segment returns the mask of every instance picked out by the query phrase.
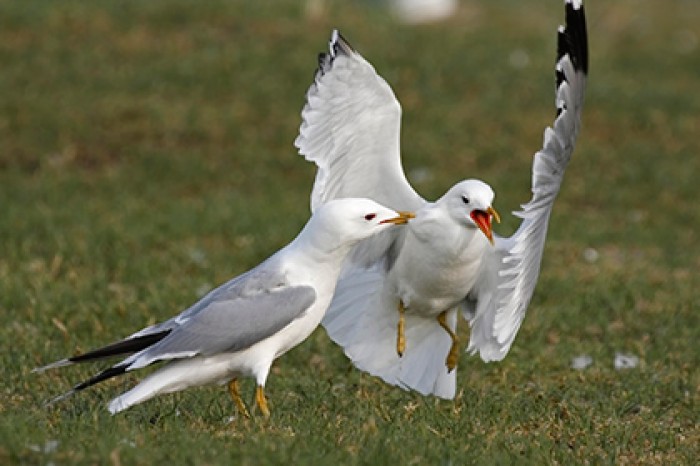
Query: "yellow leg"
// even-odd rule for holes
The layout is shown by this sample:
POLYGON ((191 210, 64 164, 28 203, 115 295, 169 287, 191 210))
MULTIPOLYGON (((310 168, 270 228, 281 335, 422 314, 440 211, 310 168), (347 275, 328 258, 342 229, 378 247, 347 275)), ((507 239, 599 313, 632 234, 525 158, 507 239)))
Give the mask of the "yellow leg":
POLYGON ((250 417, 249 413, 240 395, 240 391, 239 387, 238 380, 234 378, 229 382, 228 387, 230 395, 236 405, 239 412, 247 418, 251 418, 250 417))
POLYGON ((268 407, 267 401, 264 394, 264 389, 262 385, 258 385, 256 389, 255 399, 258 406, 261 412, 265 418, 270 418, 270 411, 268 407))
POLYGON ((399 314, 399 318, 397 328, 397 352, 400 358, 402 357, 405 350, 406 343, 405 338, 405 308, 402 301, 399 299, 398 310, 399 314))
POLYGON ((459 341, 457 336, 449 326, 446 322, 446 315, 447 311, 443 311, 437 318, 437 320, 441 327, 448 333, 452 340, 452 344, 446 359, 446 365, 448 369, 448 373, 454 370, 457 364, 459 356, 459 341))

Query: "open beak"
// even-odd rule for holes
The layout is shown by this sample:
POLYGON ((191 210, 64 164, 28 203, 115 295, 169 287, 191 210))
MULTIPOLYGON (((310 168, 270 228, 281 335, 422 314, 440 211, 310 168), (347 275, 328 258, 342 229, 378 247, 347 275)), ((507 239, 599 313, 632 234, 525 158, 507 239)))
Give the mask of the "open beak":
POLYGON ((399 215, 396 217, 384 220, 378 223, 383 224, 397 224, 395 225, 406 224, 411 219, 415 218, 415 214, 413 212, 403 211, 396 211, 399 215))
POLYGON ((495 223, 500 223, 500 217, 496 210, 489 206, 486 211, 478 210, 473 210, 470 215, 472 219, 487 238, 492 245, 494 245, 493 234, 492 230, 491 217, 497 222, 495 223))

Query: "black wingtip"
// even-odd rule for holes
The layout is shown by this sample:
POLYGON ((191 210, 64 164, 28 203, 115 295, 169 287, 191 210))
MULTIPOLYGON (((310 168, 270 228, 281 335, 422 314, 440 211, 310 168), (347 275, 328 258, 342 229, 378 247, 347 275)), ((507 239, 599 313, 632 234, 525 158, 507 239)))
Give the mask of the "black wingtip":
POLYGON ((39 367, 33 369, 31 373, 40 373, 49 370, 66 366, 77 363, 93 361, 115 356, 134 353, 142 350, 158 342, 167 336, 172 331, 170 329, 159 332, 126 339, 111 344, 85 353, 67 358, 39 367))
MULTIPOLYGON (((564 56, 568 54, 575 70, 588 74, 588 44, 585 11, 582 0, 566 0, 565 5, 565 27, 559 27, 557 54, 557 62, 564 56)), ((557 85, 560 84, 559 76, 557 76, 557 85)))
MULTIPOLYGON (((573 67, 576 72, 581 72, 586 76, 588 73, 588 44, 585 12, 582 0, 565 0, 565 26, 559 26, 558 30, 557 49, 557 54, 555 70, 555 83, 557 90, 566 79, 564 71, 561 64, 561 60, 567 55, 573 67)), ((565 102, 558 103, 557 104, 556 118, 562 113, 565 109, 565 102)))
POLYGON ((349 55, 356 52, 354 49, 342 35, 338 29, 333 29, 331 33, 331 37, 329 41, 329 52, 323 52, 318 55, 318 66, 314 74, 316 80, 332 69, 334 59, 339 55, 349 55))
POLYGON ((78 392, 105 380, 112 378, 125 373, 129 365, 126 364, 114 366, 101 372, 95 376, 83 382, 76 385, 69 391, 54 398, 46 403, 45 406, 48 407, 53 405, 73 395, 78 392))
POLYGON ((101 372, 89 379, 74 386, 72 390, 73 392, 77 392, 83 390, 96 384, 114 377, 124 374, 129 366, 128 364, 123 364, 121 365, 113 366, 101 372))
POLYGON ((349 55, 355 52, 355 50, 340 32, 338 29, 333 29, 331 35, 330 43, 330 47, 331 53, 335 58, 339 53, 349 55))
POLYGON ((172 331, 169 329, 164 331, 159 332, 126 339, 86 353, 68 358, 68 361, 75 363, 82 362, 91 361, 113 356, 134 353, 142 350, 158 342, 167 336, 172 331))

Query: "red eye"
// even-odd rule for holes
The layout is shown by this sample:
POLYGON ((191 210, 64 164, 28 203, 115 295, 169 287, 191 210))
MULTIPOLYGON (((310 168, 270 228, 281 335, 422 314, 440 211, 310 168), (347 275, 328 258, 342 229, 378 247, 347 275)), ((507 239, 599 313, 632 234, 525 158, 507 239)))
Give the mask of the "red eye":
POLYGON ((368 214, 364 217, 365 219, 365 220, 369 221, 373 220, 376 216, 376 214, 372 213, 373 214, 368 214))

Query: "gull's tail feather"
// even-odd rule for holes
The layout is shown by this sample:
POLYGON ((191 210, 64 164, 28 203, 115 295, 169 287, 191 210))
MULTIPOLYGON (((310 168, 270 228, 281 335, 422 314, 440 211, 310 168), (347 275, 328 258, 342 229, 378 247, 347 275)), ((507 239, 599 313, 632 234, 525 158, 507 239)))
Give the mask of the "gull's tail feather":
POLYGON ((197 367, 197 363, 192 364, 193 359, 184 359, 169 363, 152 373, 135 386, 126 392, 112 399, 108 405, 108 409, 112 415, 116 414, 133 406, 146 401, 158 395, 183 390, 191 386, 198 385, 197 380, 202 377, 197 371, 202 369, 202 367, 197 367))
POLYGON ((209 358, 199 357, 171 361, 152 373, 131 389, 115 398, 109 403, 108 408, 111 414, 116 414, 130 407, 148 400, 158 395, 171 393, 211 383, 225 383, 231 379, 230 366, 230 356, 222 353, 221 357, 214 356, 209 358))
MULTIPOLYGON (((402 357, 398 357, 396 345, 398 314, 396 299, 383 291, 384 275, 380 270, 363 271, 347 274, 340 280, 331 305, 322 322, 330 337, 344 349, 345 353, 358 368, 382 379, 389 384, 416 391, 424 395, 430 394, 449 399, 454 397, 456 389, 455 371, 447 372, 445 361, 452 341, 434 318, 425 318, 406 313, 405 332, 407 347, 402 357)), ((456 322, 456 311, 448 313, 448 322, 454 329, 456 322)))
MULTIPOLYGON (((400 382, 407 388, 415 390, 424 395, 433 395, 446 399, 453 399, 456 391, 456 370, 448 371, 446 364, 446 359, 451 346, 451 339, 444 329, 438 324, 436 319, 407 315, 405 329, 407 345, 406 350, 401 360, 401 369, 400 382)), ((447 315, 447 322, 451 329, 456 332, 457 316, 457 310, 450 310, 447 315)))
POLYGON ((150 399, 161 393, 156 387, 152 387, 151 384, 143 384, 147 381, 145 380, 136 386, 128 391, 116 397, 109 402, 108 407, 109 412, 114 415, 135 405, 150 399))

